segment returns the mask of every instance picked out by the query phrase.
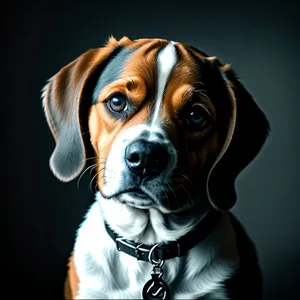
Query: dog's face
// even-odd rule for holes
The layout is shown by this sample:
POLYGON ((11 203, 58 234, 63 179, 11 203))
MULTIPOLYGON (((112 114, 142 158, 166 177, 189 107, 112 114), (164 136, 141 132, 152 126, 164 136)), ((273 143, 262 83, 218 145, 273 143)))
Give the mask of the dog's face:
POLYGON ((179 211, 196 203, 205 203, 207 198, 217 208, 230 208, 235 201, 234 184, 235 177, 255 156, 264 142, 268 129, 267 121, 250 96, 237 80, 228 65, 222 65, 216 58, 208 56, 194 48, 182 44, 159 39, 145 39, 132 41, 126 37, 118 41, 112 38, 104 48, 91 50, 63 69, 51 79, 44 92, 44 105, 47 119, 57 144, 51 160, 51 167, 55 175, 60 179, 66 181, 73 179, 83 170, 86 157, 87 144, 91 145, 94 153, 98 189, 104 198, 112 198, 133 207, 147 209, 154 206, 164 212, 179 211), (84 139, 85 131, 89 131, 89 141, 84 139))
POLYGON ((97 169, 99 190, 105 198, 117 198, 126 204, 141 208, 148 208, 154 205, 170 210, 178 209, 182 206, 192 204, 199 192, 195 187, 199 181, 199 177, 206 162, 215 156, 218 145, 216 126, 216 113, 214 105, 208 96, 195 65, 195 61, 186 52, 183 46, 156 40, 146 40, 135 48, 123 47, 107 65, 99 79, 93 94, 93 104, 89 120, 90 124, 89 129, 93 146, 99 159, 97 169))

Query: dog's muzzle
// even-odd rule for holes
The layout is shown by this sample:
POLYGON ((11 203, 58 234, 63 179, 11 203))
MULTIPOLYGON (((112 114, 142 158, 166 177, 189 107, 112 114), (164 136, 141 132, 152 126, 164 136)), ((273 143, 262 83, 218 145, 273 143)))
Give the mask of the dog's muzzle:
POLYGON ((141 124, 125 130, 118 135, 113 144, 107 159, 104 174, 104 184, 101 192, 103 197, 108 199, 115 198, 113 199, 132 206, 145 209, 155 205, 161 205, 164 200, 165 191, 173 171, 177 162, 177 154, 172 144, 161 129, 153 126, 151 129, 145 124, 141 124))
POLYGON ((141 180, 146 179, 144 178, 150 179, 158 175, 167 167, 169 159, 169 155, 167 150, 162 144, 155 142, 140 139, 132 142, 126 147, 125 152, 125 161, 127 165, 131 172, 135 175, 141 180))

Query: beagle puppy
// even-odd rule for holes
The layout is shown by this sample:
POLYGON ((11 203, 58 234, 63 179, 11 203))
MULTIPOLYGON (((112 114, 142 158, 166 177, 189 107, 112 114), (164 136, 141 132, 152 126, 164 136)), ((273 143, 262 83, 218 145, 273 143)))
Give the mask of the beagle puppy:
POLYGON ((43 105, 47 121, 56 143, 50 162, 50 167, 56 177, 63 182, 71 181, 88 170, 92 170, 91 183, 96 185, 95 199, 77 233, 74 250, 70 256, 68 274, 65 284, 65 299, 262 299, 262 279, 255 248, 240 224, 230 211, 236 200, 235 180, 238 175, 257 155, 268 136, 269 122, 229 66, 193 47, 177 42, 160 39, 144 39, 132 40, 125 37, 119 40, 111 37, 104 47, 90 50, 63 68, 49 80, 43 90, 43 105))

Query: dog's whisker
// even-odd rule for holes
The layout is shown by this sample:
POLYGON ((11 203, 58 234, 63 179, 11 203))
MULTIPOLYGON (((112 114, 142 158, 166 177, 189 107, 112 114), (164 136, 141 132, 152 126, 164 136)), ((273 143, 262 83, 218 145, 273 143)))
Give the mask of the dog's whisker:
POLYGON ((89 174, 91 175, 93 170, 98 166, 105 163, 106 162, 100 162, 95 165, 94 166, 90 171, 89 174))
POLYGON ((164 193, 164 194, 167 200, 169 200, 169 198, 165 190, 164 193))
POLYGON ((99 177, 97 183, 99 183, 104 177, 104 175, 100 176, 102 177, 99 177))
POLYGON ((180 186, 184 189, 188 196, 190 200, 191 204, 193 204, 193 200, 190 194, 186 188, 185 188, 183 184, 180 184, 180 186))
POLYGON ((94 168, 100 164, 101 163, 98 163, 94 164, 86 168, 81 174, 77 182, 77 188, 79 188, 79 184, 81 179, 86 172, 91 168, 94 168))
POLYGON ((89 157, 91 158, 86 158, 80 161, 82 162, 94 159, 97 159, 97 157, 89 157))
MULTIPOLYGON (((97 167, 101 165, 101 163, 97 163, 99 164, 96 164, 92 167, 90 171, 90 175, 92 175, 93 170, 97 167)), ((102 163, 103 163, 103 162, 102 161, 102 163)))
MULTIPOLYGON (((89 189, 91 193, 93 192, 92 189, 92 183, 94 180, 99 174, 101 172, 106 168, 104 167, 102 168, 94 175, 89 184, 89 189)), ((97 185, 99 181, 99 178, 96 183, 97 185)))
POLYGON ((91 158, 86 158, 81 161, 82 162, 94 159, 102 159, 107 160, 107 158, 103 157, 89 157, 91 158))
POLYGON ((196 188, 196 187, 190 179, 184 174, 180 173, 182 176, 183 177, 186 179, 187 179, 187 180, 192 186, 196 188))
POLYGON ((81 133, 81 137, 82 136, 86 134, 90 133, 89 129, 88 131, 81 133))
POLYGON ((168 204, 170 204, 168 195, 167 195, 166 191, 163 191, 168 204))
POLYGON ((174 195, 177 202, 178 209, 180 207, 179 204, 177 196, 175 192, 172 188, 169 183, 167 183, 168 187, 172 192, 174 195))
POLYGON ((91 180, 89 185, 89 189, 91 193, 93 193, 92 190, 92 183, 94 179, 98 176, 98 173, 96 173, 91 180))
POLYGON ((92 165, 86 168, 82 173, 79 178, 77 182, 77 189, 79 186, 79 184, 82 177, 89 169, 91 169, 89 173, 91 175, 93 170, 98 166, 105 163, 104 161, 100 162, 99 162, 92 165))
MULTIPOLYGON (((94 175, 89 184, 89 189, 91 193, 93 192, 92 189, 92 183, 94 180, 99 174, 101 172, 106 168, 104 167, 102 168, 94 175)), ((96 186, 99 182, 100 178, 99 177, 96 183, 96 186)))
POLYGON ((100 181, 103 177, 103 176, 99 177, 98 177, 94 187, 94 190, 97 191, 97 187, 100 181))

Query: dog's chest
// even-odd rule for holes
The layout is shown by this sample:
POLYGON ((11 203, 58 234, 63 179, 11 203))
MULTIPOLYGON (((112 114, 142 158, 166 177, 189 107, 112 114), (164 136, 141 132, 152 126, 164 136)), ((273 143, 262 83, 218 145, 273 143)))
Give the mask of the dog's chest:
MULTIPOLYGON (((110 276, 108 276, 105 286, 110 288, 105 293, 106 298, 123 299, 141 299, 142 291, 144 286, 151 278, 151 274, 152 268, 151 264, 142 261, 138 261, 130 256, 121 252, 113 256, 114 263, 110 263, 110 276)), ((182 279, 182 274, 180 274, 180 265, 183 263, 178 259, 174 259, 167 262, 163 267, 163 280, 168 283, 169 289, 175 293, 176 287, 173 283, 178 282, 178 288, 182 279)), ((105 288, 102 284, 102 290, 104 292, 105 288)), ((99 290, 99 294, 103 293, 99 290)))
MULTIPOLYGON (((77 240, 75 246, 74 259, 80 283, 77 299, 141 299, 142 292, 143 288, 147 281, 151 279, 152 266, 148 262, 138 261, 134 258, 122 252, 118 252, 115 244, 105 231, 101 217, 94 218, 93 206, 86 219, 79 230, 77 240)), ((171 293, 171 299, 221 299, 226 299, 222 284, 224 280, 230 277, 235 268, 236 261, 233 257, 225 259, 221 257, 217 257, 211 248, 201 245, 197 245, 184 256, 179 258, 179 257, 166 261, 163 267, 163 279, 169 286, 171 293)))
MULTIPOLYGON (((124 256, 127 254, 120 253, 120 257, 113 259, 110 263, 108 257, 108 264, 101 267, 95 267, 95 261, 91 260, 89 264, 86 260, 86 274, 81 274, 81 282, 79 290, 78 299, 88 298, 91 299, 141 299, 144 286, 151 278, 152 266, 146 262, 136 262, 134 258, 124 256), (104 272, 105 269, 109 272, 104 272)), ((186 263, 185 259, 174 259, 167 262, 163 268, 163 275, 162 279, 167 283, 171 293, 171 299, 221 299, 226 299, 224 291, 220 284, 223 278, 226 278, 228 273, 220 268, 221 274, 215 269, 211 268, 206 274, 202 273, 191 278, 186 276, 187 270, 182 266, 186 263), (211 272, 215 272, 214 276, 211 272)))

